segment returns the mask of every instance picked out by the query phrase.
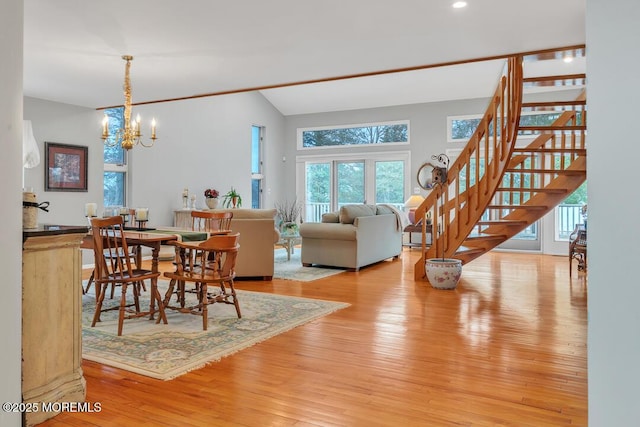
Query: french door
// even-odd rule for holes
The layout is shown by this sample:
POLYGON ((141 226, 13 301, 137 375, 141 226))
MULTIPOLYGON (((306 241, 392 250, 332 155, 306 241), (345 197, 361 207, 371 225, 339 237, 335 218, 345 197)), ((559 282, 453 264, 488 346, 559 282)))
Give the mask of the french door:
POLYGON ((323 213, 336 211, 345 204, 368 204, 387 203, 401 209, 407 197, 410 180, 409 175, 409 152, 365 154, 356 157, 352 156, 301 156, 297 158, 298 171, 297 176, 298 200, 305 200, 303 219, 308 222, 319 222, 323 213))

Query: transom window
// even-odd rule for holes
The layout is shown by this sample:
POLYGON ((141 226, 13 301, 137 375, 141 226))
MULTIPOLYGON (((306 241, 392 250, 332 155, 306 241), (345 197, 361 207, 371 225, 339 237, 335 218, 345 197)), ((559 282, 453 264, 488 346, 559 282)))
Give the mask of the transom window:
MULTIPOLYGON (((467 142, 475 131, 481 120, 482 115, 470 115, 468 116, 451 116, 447 117, 447 138, 448 142, 467 142)), ((520 121, 520 126, 538 126, 551 125, 562 113, 562 111, 551 111, 549 112, 526 112, 521 114, 520 121)), ((535 136, 531 131, 520 131, 519 137, 535 136)), ((578 122, 582 123, 582 112, 578 112, 578 122)), ((493 132, 492 126, 489 130, 491 136, 493 132)), ((498 128, 501 126, 498 122, 498 128)))
POLYGON ((298 149, 309 149, 363 146, 369 146, 383 144, 409 144, 409 121, 399 121, 397 122, 388 122, 311 128, 302 128, 298 129, 298 149))

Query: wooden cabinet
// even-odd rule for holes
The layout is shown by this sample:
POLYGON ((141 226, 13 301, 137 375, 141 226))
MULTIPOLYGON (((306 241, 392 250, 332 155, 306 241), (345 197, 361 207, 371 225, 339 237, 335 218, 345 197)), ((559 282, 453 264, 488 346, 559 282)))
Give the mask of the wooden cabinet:
MULTIPOLYGON (((22 299, 22 389, 23 403, 85 402, 86 388, 82 368, 82 342, 81 325, 82 303, 80 242, 87 232, 87 227, 68 227, 67 234, 53 234, 43 231, 23 233, 22 299)), ((26 425, 32 426, 58 414, 54 412, 43 412, 41 407, 37 412, 26 412, 25 417, 26 425)), ((59 226, 54 232, 61 231, 59 226)))

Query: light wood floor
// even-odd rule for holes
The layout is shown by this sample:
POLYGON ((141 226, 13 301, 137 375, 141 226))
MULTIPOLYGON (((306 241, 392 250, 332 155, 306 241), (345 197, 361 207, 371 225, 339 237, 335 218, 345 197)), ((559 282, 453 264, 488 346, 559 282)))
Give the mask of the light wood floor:
POLYGON ((85 360, 83 367, 87 382, 87 401, 102 403, 101 413, 64 413, 41 425, 48 426, 429 426, 451 425, 496 426, 536 426, 587 425, 587 288, 585 275, 575 273, 570 281, 567 258, 541 255, 490 253, 465 266, 461 282, 456 291, 434 290, 427 284, 414 282, 412 272, 417 253, 406 248, 400 261, 386 261, 365 269, 307 283, 280 280, 237 282, 237 288, 347 302, 352 306, 290 331, 172 381, 159 381, 85 360))

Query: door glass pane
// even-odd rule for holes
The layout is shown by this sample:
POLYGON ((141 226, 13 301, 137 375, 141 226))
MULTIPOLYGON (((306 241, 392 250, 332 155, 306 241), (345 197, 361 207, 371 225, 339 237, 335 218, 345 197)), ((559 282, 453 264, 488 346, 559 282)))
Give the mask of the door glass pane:
POLYGON ((331 207, 330 203, 331 197, 331 163, 306 163, 306 189, 305 212, 305 222, 320 222, 322 214, 330 211, 331 207))
POLYGON ((125 172, 104 172, 104 206, 125 206, 125 172))
POLYGON ((365 203, 365 178, 364 161, 359 161, 355 162, 337 162, 337 207, 339 208, 345 204, 360 204, 365 203))
POLYGON ((584 182, 581 186, 568 197, 559 205, 556 208, 556 240, 568 240, 569 236, 574 230, 576 225, 583 224, 586 220, 586 209, 583 213, 583 206, 586 206, 587 202, 587 182, 584 182))
POLYGON ((406 198, 404 192, 404 161, 377 161, 375 164, 375 191, 376 195, 375 204, 383 203, 392 205, 398 209, 402 209, 406 198))

